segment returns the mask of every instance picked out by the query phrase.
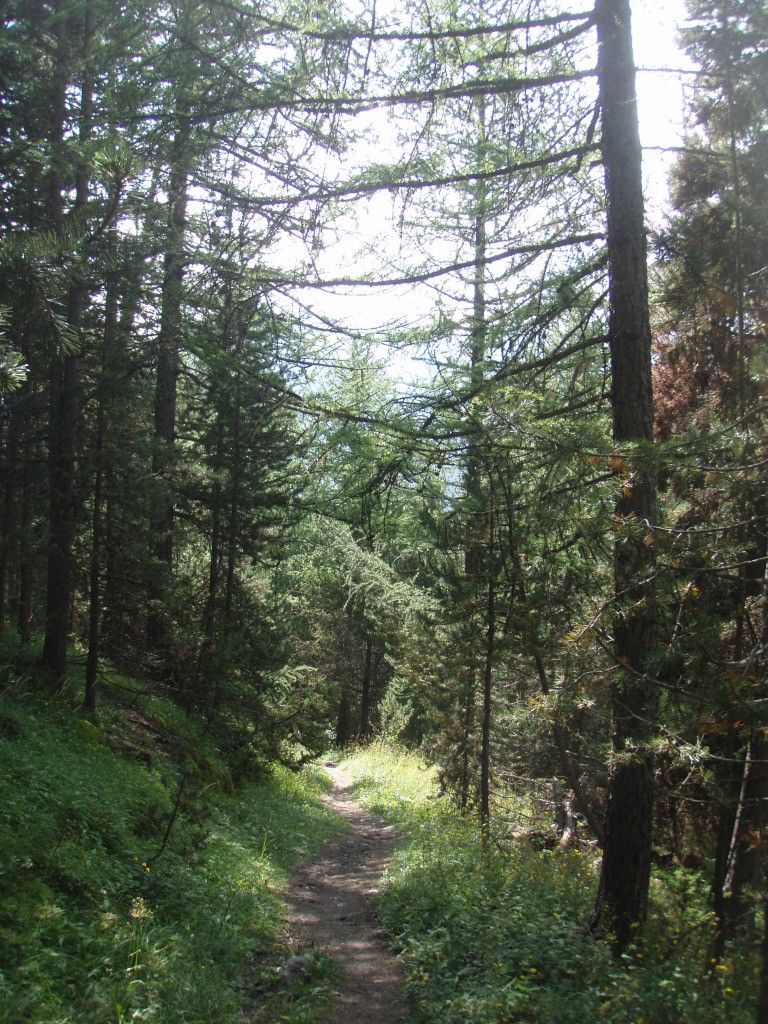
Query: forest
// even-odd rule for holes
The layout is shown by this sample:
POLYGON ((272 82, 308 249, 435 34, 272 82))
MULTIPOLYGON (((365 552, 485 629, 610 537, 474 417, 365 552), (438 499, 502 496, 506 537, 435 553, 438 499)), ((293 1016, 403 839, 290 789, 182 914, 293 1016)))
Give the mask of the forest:
POLYGON ((0 1022, 321 1023, 333 965, 299 992, 276 994, 262 977, 243 1010, 245 965, 257 955, 264 978, 279 955, 279 890, 297 862, 339 827, 321 804, 321 756, 345 757, 361 799, 401 830, 406 851, 394 865, 377 912, 409 969, 408 1010, 419 1024, 583 1021, 768 1024, 768 435, 764 435, 768 373, 768 11, 763 0, 689 0, 678 30, 686 105, 682 141, 669 156, 665 217, 649 226, 636 98, 637 71, 629 0, 387 0, 4 0, 0 53, 0 1022))

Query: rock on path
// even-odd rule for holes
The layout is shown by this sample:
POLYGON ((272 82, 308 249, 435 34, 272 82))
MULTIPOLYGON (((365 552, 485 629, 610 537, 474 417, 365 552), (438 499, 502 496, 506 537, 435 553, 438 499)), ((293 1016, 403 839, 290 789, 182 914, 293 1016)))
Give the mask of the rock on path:
POLYGON ((334 786, 324 800, 349 821, 351 830, 324 848, 317 859, 299 869, 286 894, 291 913, 288 926, 292 934, 300 938, 303 945, 327 952, 341 968, 340 996, 333 1011, 330 1024, 394 1024, 407 1020, 400 992, 400 974, 398 961, 390 949, 375 919, 371 898, 375 894, 395 844, 394 829, 362 809, 348 794, 349 779, 339 767, 327 766, 334 786))

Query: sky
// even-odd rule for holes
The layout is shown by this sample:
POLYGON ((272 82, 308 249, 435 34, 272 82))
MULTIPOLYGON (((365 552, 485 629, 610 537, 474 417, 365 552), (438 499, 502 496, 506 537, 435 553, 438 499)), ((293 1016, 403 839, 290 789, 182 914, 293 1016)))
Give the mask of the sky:
MULTIPOLYGON (((666 181, 673 154, 659 151, 680 145, 686 76, 643 69, 688 68, 690 64, 677 45, 677 28, 685 19, 685 0, 632 0, 633 27, 641 140, 644 147, 644 173, 647 221, 651 226, 658 227, 663 223, 666 207, 666 181)), ((423 291, 389 290, 363 288, 345 296, 317 291, 303 293, 303 300, 322 315, 345 320, 349 326, 368 331, 401 318, 407 320, 417 318, 419 309, 426 309, 432 298, 423 291)), ((358 249, 373 239, 380 248, 383 267, 388 244, 385 238, 394 236, 390 199, 385 193, 372 203, 358 206, 357 224, 350 220, 337 246, 328 248, 322 255, 322 271, 330 276, 345 275, 355 276, 364 265, 356 254, 358 249)))
MULTIPOLYGON (((639 70, 637 77, 637 90, 641 140, 644 147, 644 170, 647 211, 649 221, 654 224, 663 216, 666 200, 666 178, 673 155, 660 153, 652 147, 672 147, 680 145, 683 119, 684 90, 688 81, 686 75, 664 74, 639 70)), ((633 0, 633 38, 636 64, 638 68, 664 68, 689 69, 693 66, 677 44, 677 27, 684 23, 686 14, 684 0, 633 0)))

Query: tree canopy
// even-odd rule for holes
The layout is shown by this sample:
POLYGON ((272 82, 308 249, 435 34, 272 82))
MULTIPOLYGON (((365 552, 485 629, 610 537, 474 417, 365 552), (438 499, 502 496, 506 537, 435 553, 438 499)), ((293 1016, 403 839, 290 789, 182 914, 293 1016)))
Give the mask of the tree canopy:
POLYGON ((669 218, 648 238, 629 1, 609 0, 570 9, 551 0, 397 4, 231 0, 107 4, 97 0, 5 4, 0 49, 0 621, 54 687, 85 662, 83 705, 96 721, 104 665, 129 673, 241 749, 241 771, 308 762, 326 749, 381 735, 409 744, 438 766, 442 789, 477 826, 487 851, 507 794, 557 781, 561 832, 588 834, 602 855, 590 930, 621 958, 642 929, 656 863, 707 873, 713 917, 712 964, 731 943, 756 935, 756 896, 765 902, 765 650, 768 637, 764 410, 768 194, 766 190, 767 15, 761 0, 690 0, 680 42, 693 64, 684 138, 670 170, 669 218))

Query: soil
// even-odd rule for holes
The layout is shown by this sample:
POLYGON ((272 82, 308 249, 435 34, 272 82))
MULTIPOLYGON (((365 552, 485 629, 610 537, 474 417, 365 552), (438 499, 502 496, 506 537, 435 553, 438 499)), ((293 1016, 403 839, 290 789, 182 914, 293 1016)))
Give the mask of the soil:
POLYGON ((329 1024, 394 1024, 407 1020, 402 998, 399 964, 376 921, 372 898, 376 893, 394 848, 396 837, 393 827, 366 812, 348 795, 349 779, 341 769, 329 762, 326 766, 334 785, 324 800, 350 823, 349 830, 322 850, 318 858, 298 870, 286 894, 291 913, 288 923, 292 939, 304 948, 327 953, 343 971, 338 987, 339 995, 329 1024))

